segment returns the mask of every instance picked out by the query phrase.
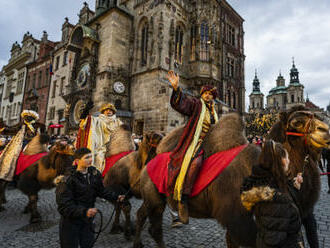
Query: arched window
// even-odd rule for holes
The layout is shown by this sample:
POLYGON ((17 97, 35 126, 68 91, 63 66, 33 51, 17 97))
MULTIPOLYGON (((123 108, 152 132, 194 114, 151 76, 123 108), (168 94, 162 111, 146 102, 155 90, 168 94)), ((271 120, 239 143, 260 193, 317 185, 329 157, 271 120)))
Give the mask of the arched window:
POLYGON ((227 95, 228 101, 227 102, 228 106, 232 107, 231 106, 231 94, 230 90, 227 91, 227 95))
POLYGON ((194 24, 191 28, 191 32, 190 36, 191 40, 190 44, 191 46, 191 53, 190 58, 192 61, 196 59, 196 55, 195 57, 196 51, 196 42, 197 26, 195 25, 194 24))
POLYGON ((295 102, 294 101, 294 95, 291 95, 291 103, 295 102))
POLYGON ((200 50, 200 59, 203 60, 208 60, 208 55, 209 31, 209 27, 207 22, 205 21, 203 21, 201 25, 201 29, 200 50))
POLYGON ((234 91, 233 94, 233 108, 236 109, 236 95, 234 91))
POLYGON ((182 63, 183 47, 183 30, 181 26, 177 26, 175 36, 175 60, 179 63, 181 64, 182 63))
POLYGON ((253 110, 255 107, 255 103, 256 102, 252 101, 252 106, 253 110))
POLYGON ((145 66, 147 63, 147 59, 148 41, 148 25, 146 22, 142 28, 141 33, 141 66, 145 66))
POLYGON ((122 103, 120 99, 116 99, 118 100, 115 100, 115 107, 117 110, 122 108, 122 103))

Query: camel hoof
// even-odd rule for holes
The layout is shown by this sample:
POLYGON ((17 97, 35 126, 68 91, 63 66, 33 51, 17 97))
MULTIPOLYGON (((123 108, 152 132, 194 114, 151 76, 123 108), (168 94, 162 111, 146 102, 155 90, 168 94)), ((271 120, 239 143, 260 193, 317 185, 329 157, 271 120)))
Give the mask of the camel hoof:
POLYGON ((30 211, 29 207, 25 207, 22 213, 25 214, 29 213, 30 211))
POLYGON ((110 232, 112 234, 118 234, 123 232, 124 231, 122 227, 119 225, 113 225, 110 232))
POLYGON ((43 220, 42 219, 40 215, 35 215, 37 216, 31 216, 30 223, 31 224, 35 223, 39 223, 43 220))
POLYGON ((138 242, 140 243, 135 244, 137 243, 134 243, 133 248, 143 248, 144 247, 142 243, 143 242, 138 242))

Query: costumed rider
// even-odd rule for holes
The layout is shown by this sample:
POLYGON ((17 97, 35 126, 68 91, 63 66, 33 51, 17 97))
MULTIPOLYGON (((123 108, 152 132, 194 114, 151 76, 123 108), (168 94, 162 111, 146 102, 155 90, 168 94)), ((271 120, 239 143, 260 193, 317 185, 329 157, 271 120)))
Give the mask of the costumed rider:
POLYGON ((172 71, 169 71, 168 78, 173 88, 173 92, 170 101, 172 108, 184 115, 190 117, 188 123, 185 125, 183 133, 176 147, 172 152, 170 158, 170 162, 168 166, 168 183, 167 187, 168 192, 173 192, 173 196, 174 200, 178 201, 178 209, 179 217, 182 223, 187 224, 189 221, 188 204, 188 199, 202 164, 203 158, 203 151, 202 147, 203 141, 212 124, 214 124, 218 121, 218 117, 214 107, 214 100, 217 96, 217 91, 216 87, 209 85, 203 86, 200 92, 201 98, 189 97, 185 95, 179 85, 179 76, 172 71))
POLYGON ((2 152, 0 156, 0 179, 8 181, 12 181, 14 176, 17 160, 20 154, 26 147, 26 146, 36 135, 41 134, 39 142, 43 145, 43 151, 39 152, 47 152, 48 150, 47 146, 49 141, 49 136, 46 134, 44 134, 45 129, 45 125, 38 122, 40 116, 35 111, 31 110, 24 110, 21 115, 22 122, 14 126, 10 127, 7 126, 2 123, 1 126, 1 134, 6 135, 14 135, 11 140, 6 146, 2 152))
POLYGON ((93 102, 88 102, 85 107, 80 117, 81 120, 77 137, 76 146, 77 150, 78 148, 85 147, 89 148, 92 152, 93 165, 102 173, 105 167, 105 163, 106 145, 110 140, 111 135, 117 128, 123 124, 121 120, 115 116, 117 111, 114 105, 110 103, 104 103, 99 110, 100 114, 96 117, 89 114, 90 111, 94 106, 93 102))

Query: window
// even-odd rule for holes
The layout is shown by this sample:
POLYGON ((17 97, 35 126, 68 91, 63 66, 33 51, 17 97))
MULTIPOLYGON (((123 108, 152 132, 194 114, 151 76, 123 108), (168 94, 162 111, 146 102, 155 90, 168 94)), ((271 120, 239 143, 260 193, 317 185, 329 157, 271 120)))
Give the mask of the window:
POLYGON ((233 94, 233 108, 236 109, 236 95, 234 91, 233 94))
POLYGON ((58 56, 57 55, 56 60, 55 70, 58 70, 59 66, 60 58, 60 56, 58 56))
POLYGON ((63 65, 64 67, 67 63, 67 59, 68 55, 67 57, 68 53, 67 51, 64 52, 63 61, 63 65))
POLYGON ((256 102, 252 101, 252 106, 253 110, 255 107, 255 103, 256 102))
POLYGON ((183 45, 183 31, 180 25, 176 28, 175 39, 175 60, 179 63, 181 64, 182 63, 183 45))
POLYGON ((191 43, 190 41, 191 47, 191 53, 190 58, 192 61, 196 59, 196 40, 197 26, 193 25, 191 28, 191 35, 190 33, 191 39, 191 43))
POLYGON ((234 70, 235 66, 234 68, 235 63, 233 58, 227 58, 227 61, 226 66, 227 76, 232 77, 234 77, 234 70))
POLYGON ((32 88, 35 88, 36 86, 36 73, 33 74, 32 88))
POLYGON ((53 120, 55 116, 55 107, 51 107, 49 113, 49 120, 53 120))
POLYGON ((30 82, 31 84, 30 80, 30 76, 27 76, 26 84, 26 88, 29 89, 31 88, 30 82))
POLYGON ((21 108, 21 104, 19 101, 17 104, 17 108, 16 112, 18 115, 21 111, 20 112, 21 108))
POLYGON ((291 95, 291 103, 294 103, 294 95, 291 95))
POLYGON ((200 59, 203 60, 208 60, 209 41, 209 29, 208 25, 206 21, 203 21, 201 25, 201 33, 200 50, 200 59))
POLYGON ((17 94, 21 94, 23 90, 24 77, 25 73, 23 72, 21 73, 19 73, 17 86, 16 93, 17 94))
POLYGON ((145 66, 147 63, 147 59, 148 41, 148 25, 147 23, 143 26, 141 34, 141 66, 145 66))
POLYGON ((45 71, 45 86, 48 86, 49 82, 49 75, 50 75, 49 71, 49 67, 48 65, 45 71))
POLYGON ((52 98, 55 98, 56 90, 56 86, 57 82, 56 79, 53 83, 52 96, 52 98))
POLYGON ((11 108, 12 113, 11 111, 11 116, 16 116, 16 102, 13 106, 12 104, 12 110, 11 108))
POLYGON ((6 90, 5 98, 8 98, 11 92, 12 85, 12 81, 10 80, 8 80, 6 90))
POLYGON ((227 102, 228 106, 231 106, 231 93, 229 89, 227 92, 227 102))
POLYGON ((227 41, 230 45, 235 46, 235 28, 229 24, 227 24, 227 41))
POLYGON ((38 88, 41 88, 42 86, 42 71, 39 71, 38 80, 38 88))
POLYGON ((61 80, 60 85, 59 94, 61 97, 64 93, 63 89, 64 90, 65 77, 62 77, 61 80))
POLYGON ((120 99, 116 99, 118 100, 115 100, 115 107, 117 110, 122 108, 122 103, 120 99))
POLYGON ((58 120, 59 122, 63 119, 64 115, 64 111, 65 110, 62 109, 58 110, 58 120))
POLYGON ((216 45, 217 43, 217 33, 216 26, 214 23, 212 26, 212 41, 213 45, 216 45))

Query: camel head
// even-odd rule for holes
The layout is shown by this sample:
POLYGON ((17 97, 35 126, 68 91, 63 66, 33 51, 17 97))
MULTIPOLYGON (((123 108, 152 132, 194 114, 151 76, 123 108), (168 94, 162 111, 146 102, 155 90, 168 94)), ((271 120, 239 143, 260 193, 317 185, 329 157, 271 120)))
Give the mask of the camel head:
POLYGON ((309 147, 315 149, 326 148, 330 148, 330 138, 329 127, 319 116, 315 114, 303 107, 298 106, 293 108, 288 112, 282 112, 280 115, 280 121, 274 125, 270 131, 269 137, 279 142, 284 143, 285 141, 292 142, 298 140, 305 143, 309 147))
POLYGON ((51 149, 49 153, 49 166, 54 169, 56 170, 56 174, 58 175, 62 175, 66 173, 71 169, 73 161, 74 150, 74 146, 66 141, 57 141, 56 143, 51 149))
POLYGON ((139 152, 142 159, 143 165, 147 164, 150 160, 156 156, 156 151, 157 147, 161 141, 163 137, 163 135, 159 133, 155 132, 148 132, 144 134, 142 141, 139 145, 139 152))

